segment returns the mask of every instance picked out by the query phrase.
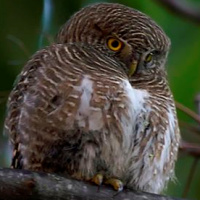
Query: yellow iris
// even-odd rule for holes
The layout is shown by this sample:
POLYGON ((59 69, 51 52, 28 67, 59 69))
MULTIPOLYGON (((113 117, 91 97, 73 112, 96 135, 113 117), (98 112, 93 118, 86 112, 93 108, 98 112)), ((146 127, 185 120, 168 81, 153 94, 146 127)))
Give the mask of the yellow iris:
POLYGON ((108 48, 112 50, 113 51, 119 51, 122 47, 122 42, 117 39, 113 38, 109 38, 107 42, 108 48))

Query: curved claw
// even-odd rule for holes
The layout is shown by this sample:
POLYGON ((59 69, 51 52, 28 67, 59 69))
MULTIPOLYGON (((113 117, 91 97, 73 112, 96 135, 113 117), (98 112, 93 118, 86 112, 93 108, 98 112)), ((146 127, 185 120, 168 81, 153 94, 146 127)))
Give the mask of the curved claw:
POLYGON ((97 174, 90 180, 93 182, 97 185, 101 185, 103 181, 103 175, 101 174, 97 174))
POLYGON ((113 188, 117 191, 122 191, 123 189, 123 185, 122 181, 118 180, 120 179, 114 178, 110 178, 106 180, 105 183, 105 184, 109 184, 109 185, 113 186, 113 188))

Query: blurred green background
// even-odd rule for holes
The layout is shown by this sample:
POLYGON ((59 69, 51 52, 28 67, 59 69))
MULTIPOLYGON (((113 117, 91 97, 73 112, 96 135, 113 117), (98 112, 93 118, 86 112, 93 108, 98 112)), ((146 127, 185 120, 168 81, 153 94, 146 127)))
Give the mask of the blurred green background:
MULTIPOLYGON (((176 100, 193 110, 196 111, 194 100, 195 96, 200 92, 200 26, 189 20, 172 13, 168 10, 152 0, 118 0, 114 1, 76 0, 72 1, 66 0, 37 0, 33 1, 21 0, 10 1, 4 0, 0 0, 0 129, 2 134, 0 134, 0 167, 4 167, 9 166, 9 162, 10 158, 9 154, 8 137, 3 135, 3 125, 6 108, 6 98, 4 98, 11 89, 14 81, 24 64, 33 53, 44 46, 48 45, 52 40, 62 24, 76 11, 82 7, 92 3, 101 2, 117 2, 137 9, 152 17, 165 31, 171 39, 172 45, 167 65, 170 84, 176 100), (45 2, 47 3, 45 7, 45 2)), ((176 168, 177 180, 169 185, 168 189, 163 193, 177 197, 181 197, 183 193, 194 158, 186 154, 180 153, 176 168)), ((200 164, 199 161, 187 197, 191 199, 200 199, 200 164)), ((181 129, 183 139, 193 142, 200 143, 200 134, 193 134, 184 128, 181 129)), ((193 120, 182 112, 178 112, 179 120, 193 125, 197 125, 193 120)), ((200 0, 190 0, 190 3, 200 8, 200 0)))

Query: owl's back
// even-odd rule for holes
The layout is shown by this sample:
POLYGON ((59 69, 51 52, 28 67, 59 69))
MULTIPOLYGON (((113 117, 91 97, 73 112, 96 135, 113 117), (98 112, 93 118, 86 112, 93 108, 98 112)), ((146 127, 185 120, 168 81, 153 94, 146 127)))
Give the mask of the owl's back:
MULTIPOLYGON (((9 97, 8 104, 8 113, 5 124, 6 131, 10 136, 14 149, 14 153, 12 165, 15 168, 30 168, 26 166, 26 158, 31 156, 31 168, 38 169, 33 166, 34 162, 37 163, 40 158, 39 151, 45 152, 46 147, 50 144, 54 142, 62 143, 63 138, 71 137, 75 137, 73 132, 75 128, 80 133, 79 126, 86 132, 91 129, 95 129, 100 124, 102 119, 95 110, 101 109, 105 106, 108 101, 105 96, 106 93, 109 96, 112 90, 116 90, 120 82, 125 76, 122 71, 118 70, 119 64, 109 58, 105 60, 106 56, 102 57, 97 50, 72 44, 68 45, 57 44, 49 47, 36 53, 32 58, 25 66, 18 78, 15 86, 9 97), (91 107, 94 111, 90 111, 90 125, 86 124, 88 111, 91 107), (98 84, 93 86, 93 81, 98 84), (98 94, 95 94, 95 90, 98 90, 98 94), (105 68, 99 67, 103 64, 105 68), (97 119, 98 123, 94 124, 97 119), (90 102, 91 95, 93 95, 90 102)), ((63 145, 67 148, 67 144, 63 145)))

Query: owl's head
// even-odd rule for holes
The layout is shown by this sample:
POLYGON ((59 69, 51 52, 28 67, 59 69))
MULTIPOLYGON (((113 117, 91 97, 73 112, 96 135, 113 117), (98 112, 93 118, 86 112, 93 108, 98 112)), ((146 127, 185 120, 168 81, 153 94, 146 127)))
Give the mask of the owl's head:
POLYGON ((61 29, 57 36, 57 43, 83 43, 86 45, 90 45, 97 48, 106 54, 120 60, 122 62, 127 66, 127 73, 130 78, 132 75, 139 73, 149 74, 156 73, 163 70, 167 55, 170 45, 170 41, 164 32, 156 23, 143 13, 125 6, 118 4, 101 3, 86 7, 74 14, 71 18, 61 29))

